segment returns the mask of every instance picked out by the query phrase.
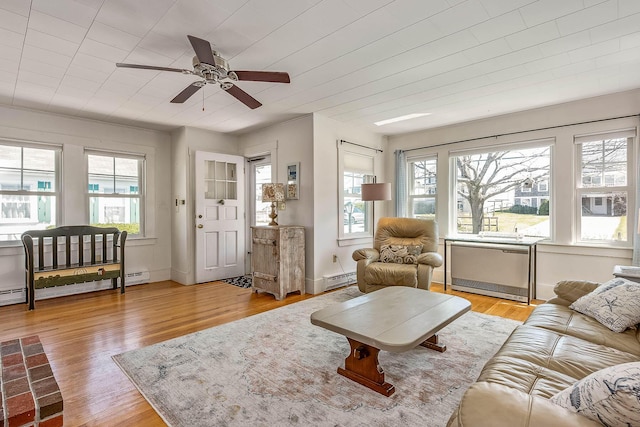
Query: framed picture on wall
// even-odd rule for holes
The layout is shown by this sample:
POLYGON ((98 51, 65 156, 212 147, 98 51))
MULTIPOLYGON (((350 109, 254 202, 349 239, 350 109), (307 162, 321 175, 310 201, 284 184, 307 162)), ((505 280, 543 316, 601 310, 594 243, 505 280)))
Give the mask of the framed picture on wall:
POLYGON ((286 174, 287 172, 287 181, 286 198, 291 200, 295 200, 299 199, 299 175, 300 163, 296 162, 287 165, 286 174))

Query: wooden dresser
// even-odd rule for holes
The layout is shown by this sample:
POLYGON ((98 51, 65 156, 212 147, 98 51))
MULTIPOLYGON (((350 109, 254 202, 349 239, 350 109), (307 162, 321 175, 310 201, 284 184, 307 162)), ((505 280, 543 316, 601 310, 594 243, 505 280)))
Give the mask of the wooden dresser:
POLYGON ((288 293, 298 291, 303 295, 305 291, 305 250, 304 227, 300 226, 253 226, 252 231, 251 268, 253 277, 252 288, 255 292, 259 290, 273 294, 277 300, 282 300, 288 293))

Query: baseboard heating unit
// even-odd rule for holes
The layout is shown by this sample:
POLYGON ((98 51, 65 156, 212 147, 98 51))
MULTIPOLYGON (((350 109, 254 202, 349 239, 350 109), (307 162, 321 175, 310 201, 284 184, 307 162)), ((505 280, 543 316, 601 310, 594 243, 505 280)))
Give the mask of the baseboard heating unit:
POLYGON ((356 283, 356 272, 347 272, 331 275, 324 275, 324 291, 335 289, 342 286, 347 286, 351 284, 356 283))
POLYGON ((531 259, 530 254, 530 249, 526 246, 486 243, 464 242, 451 242, 451 288, 455 290, 485 295, 528 303, 531 295, 530 286, 531 259))

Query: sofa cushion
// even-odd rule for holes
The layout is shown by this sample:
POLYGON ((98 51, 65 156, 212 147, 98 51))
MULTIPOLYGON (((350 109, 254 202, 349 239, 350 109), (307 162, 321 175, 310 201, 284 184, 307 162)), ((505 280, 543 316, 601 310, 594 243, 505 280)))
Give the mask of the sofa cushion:
POLYGON ((390 263, 374 262, 369 265, 365 271, 365 280, 367 284, 374 285, 378 285, 395 286, 393 285, 416 287, 417 285, 417 266, 413 264, 400 264, 390 263))
POLYGON ((417 259, 421 252, 424 245, 419 245, 382 245, 380 251, 380 261, 382 262, 404 264, 417 264, 417 259))
POLYGON ((595 372, 549 399, 554 403, 608 426, 619 426, 640 425, 640 371, 640 362, 633 362, 614 366, 595 372))
POLYGON ((618 364, 639 361, 639 356, 557 332, 532 326, 527 324, 518 327, 492 359, 483 368, 478 380, 500 383, 533 395, 549 398, 577 381, 601 369, 618 364))
POLYGON ((592 317, 615 332, 621 332, 632 326, 640 323, 640 283, 633 282, 622 278, 616 278, 604 284, 597 288, 592 292, 580 298, 571 305, 570 308, 592 317))
POLYGON ((570 309, 562 300, 560 304, 556 304, 548 302, 537 307, 525 322, 526 325, 542 328, 557 332, 562 334, 576 337, 594 343, 617 349, 621 351, 633 354, 640 358, 640 345, 636 331, 630 330, 620 333, 615 333, 594 319, 590 317, 570 309))

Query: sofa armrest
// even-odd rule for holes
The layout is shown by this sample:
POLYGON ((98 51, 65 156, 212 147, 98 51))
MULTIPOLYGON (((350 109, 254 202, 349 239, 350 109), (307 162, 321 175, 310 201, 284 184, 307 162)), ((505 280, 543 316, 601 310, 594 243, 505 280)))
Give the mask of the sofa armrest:
POLYGON ((449 421, 448 427, 510 427, 514 426, 545 427, 602 426, 598 423, 553 403, 545 398, 530 395, 518 390, 500 384, 485 382, 477 382, 466 391, 458 408, 449 421))
POLYGON ((353 251, 352 258, 355 261, 365 260, 369 260, 373 262, 378 260, 380 255, 378 250, 371 248, 364 248, 353 251))
POLYGON ((557 296, 572 303, 581 297, 588 294, 597 288, 600 284, 596 282, 573 280, 568 281, 561 281, 556 284, 554 288, 554 291, 557 296))
POLYGON ((442 256, 436 252, 428 252, 418 255, 417 260, 418 264, 430 265, 434 268, 440 267, 443 263, 442 256))

